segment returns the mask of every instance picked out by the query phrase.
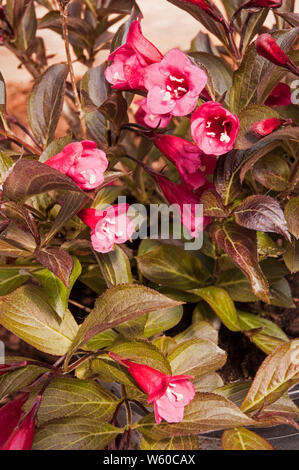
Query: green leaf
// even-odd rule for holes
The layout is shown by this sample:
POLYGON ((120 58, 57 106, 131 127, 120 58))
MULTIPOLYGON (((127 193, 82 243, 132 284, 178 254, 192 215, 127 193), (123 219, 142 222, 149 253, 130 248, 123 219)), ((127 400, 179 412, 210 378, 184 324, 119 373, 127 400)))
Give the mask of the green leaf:
POLYGON ((200 339, 191 339, 180 344, 174 349, 168 357, 171 367, 173 375, 190 375, 196 379, 201 376, 219 369, 226 363, 226 353, 214 343, 208 340, 200 339))
POLYGON ((171 437, 167 439, 163 439, 159 441, 156 441, 152 439, 143 437, 141 441, 140 446, 141 450, 182 450, 199 450, 199 440, 197 436, 178 436, 176 437, 171 437))
POLYGON ((277 147, 281 145, 282 141, 286 140, 289 141, 299 141, 299 131, 298 127, 291 127, 281 128, 260 140, 257 144, 253 146, 247 157, 246 161, 242 163, 244 163, 240 172, 240 179, 241 183, 242 183, 248 170, 252 168, 260 158, 264 157, 265 154, 267 154, 277 147))
POLYGON ((242 330, 248 331, 251 339, 255 344, 267 354, 271 353, 274 349, 268 344, 263 341, 266 336, 284 341, 288 341, 287 335, 282 331, 280 327, 273 322, 264 318, 258 316, 247 312, 238 311, 238 315, 240 324, 242 330), (254 332, 250 333, 250 330, 254 330, 257 329, 261 329, 261 332, 254 332))
POLYGON ((91 350, 98 350, 106 347, 111 345, 117 339, 119 335, 115 331, 111 330, 107 330, 95 336, 89 341, 85 345, 84 349, 91 350))
POLYGON ((83 274, 80 277, 80 281, 91 289, 99 295, 100 295, 106 290, 107 286, 105 281, 102 276, 102 273, 99 267, 100 266, 93 265, 89 265, 84 268, 83 274))
POLYGON ((176 289, 187 290, 193 289, 203 284, 208 279, 209 275, 199 259, 191 255, 182 249, 169 245, 163 245, 146 253, 143 255, 137 257, 138 267, 142 274, 148 279, 156 283, 171 287, 175 286, 176 289))
POLYGON ((284 212, 289 231, 293 234, 296 239, 299 239, 299 197, 294 198, 296 197, 290 199, 287 203, 285 207, 285 211, 284 212))
POLYGON ((240 331, 240 326, 236 309, 234 303, 227 292, 223 289, 219 287, 213 286, 203 288, 199 289, 195 289, 194 292, 205 300, 215 312, 220 319, 224 325, 232 331, 240 331))
POLYGON ((245 412, 249 412, 259 408, 264 404, 269 404, 276 401, 286 390, 299 381, 299 340, 296 339, 279 346, 265 359, 260 367, 248 392, 241 406, 241 410, 245 412))
POLYGON ((227 154, 220 156, 217 160, 216 168, 214 174, 214 178, 213 182, 215 186, 217 192, 222 198, 224 206, 227 206, 229 203, 234 202, 239 195, 242 191, 242 186, 241 186, 239 177, 242 166, 246 158, 245 152, 241 151, 237 151, 233 150, 227 154))
POLYGON ((240 129, 237 138, 235 142, 234 147, 239 150, 246 150, 251 148, 255 144, 260 140, 256 135, 251 132, 252 125, 255 123, 265 119, 274 118, 279 118, 279 113, 274 109, 264 105, 251 104, 246 108, 242 110, 238 117, 240 122, 240 129))
POLYGON ((81 190, 70 178, 59 171, 52 168, 42 163, 35 160, 20 160, 15 165, 3 184, 3 195, 6 199, 18 201, 23 200, 32 196, 53 190, 75 191, 82 194, 81 190))
POLYGON ((98 109, 105 101, 108 95, 108 89, 104 74, 106 67, 106 63, 104 63, 99 66, 89 69, 82 78, 80 85, 82 100, 82 106, 85 111, 86 124, 91 135, 97 142, 102 144, 106 142, 106 130, 107 124, 106 117, 99 111, 97 109, 93 110, 88 110, 88 100, 98 109))
POLYGON ((272 190, 279 191, 285 191, 289 186, 290 167, 286 161, 281 155, 281 149, 278 149, 266 155, 260 159, 256 162, 252 169, 252 174, 255 180, 257 181, 265 187, 272 190))
POLYGON ((218 333, 217 329, 212 326, 211 324, 206 321, 197 321, 191 325, 186 329, 182 332, 175 336, 174 338, 177 344, 179 344, 185 341, 192 339, 202 339, 211 341, 216 344, 218 343, 218 333))
POLYGON ((133 279, 131 271, 130 262, 127 256, 123 250, 118 246, 116 244, 112 252, 101 254, 100 252, 96 254, 99 265, 103 276, 105 280, 108 287, 117 286, 115 285, 121 284, 132 283, 133 279))
POLYGON ((76 416, 82 416, 103 422, 109 422, 112 418, 119 401, 113 394, 102 387, 96 382, 89 380, 80 380, 72 378, 56 378, 46 389, 38 411, 38 420, 41 425, 48 421, 52 421, 53 419, 68 418, 76 416))
POLYGON ((42 426, 36 431, 33 446, 33 450, 102 450, 119 434, 124 431, 120 428, 115 427, 107 423, 104 424, 92 418, 80 417, 67 417, 49 422, 42 426))
POLYGON ((212 190, 207 190, 209 191, 205 191, 201 197, 201 203, 203 206, 203 215, 207 217, 227 218, 230 214, 229 208, 224 206, 222 200, 220 196, 217 192, 212 190))
POLYGON ((17 289, 10 294, 0 298, 0 322, 3 326, 22 339, 39 350, 51 354, 59 356, 64 354, 68 351, 77 332, 78 327, 70 312, 67 311, 62 322, 57 315, 47 302, 42 290, 32 285, 25 285, 17 289))
POLYGON ((144 337, 150 337, 167 330, 170 329, 179 323, 182 318, 183 312, 183 306, 179 305, 168 309, 160 310, 155 311, 148 314, 144 329, 144 337))
POLYGON ((15 35, 15 39, 14 43, 16 48, 20 50, 27 50, 30 46, 32 42, 35 38, 37 27, 37 22, 34 2, 32 0, 28 2, 23 2, 25 6, 25 10, 19 25, 14 28, 15 35))
MULTIPOLYGON (((272 90, 287 73, 285 70, 271 63, 257 53, 255 43, 248 47, 240 67, 234 72, 233 79, 233 85, 230 94, 230 108, 233 113, 237 114, 243 109, 252 104, 263 104, 266 99, 272 90)), ((298 33, 295 29, 279 32, 275 32, 272 36, 276 39, 279 46, 286 52, 288 52, 294 40, 298 33)))
POLYGON ((265 232, 274 232, 282 235, 288 240, 290 240, 290 236, 288 230, 286 221, 282 210, 278 202, 270 196, 260 194, 258 195, 253 195, 248 197, 240 204, 235 208, 234 213, 235 219, 238 224, 248 229, 265 232))
MULTIPOLYGON (((81 265, 78 259, 74 257, 74 264, 72 272, 69 279, 69 284, 68 289, 65 285, 60 279, 47 269, 40 270, 33 273, 34 277, 37 278, 42 285, 44 289, 50 304, 56 312, 60 318, 63 318, 67 309, 68 303, 68 299, 72 288, 75 282, 80 275, 82 270, 81 265)), ((1 276, 1 269, 0 274, 1 276)))
POLYGON ((196 392, 212 392, 217 388, 222 386, 223 385, 223 381, 219 374, 213 372, 204 375, 193 381, 193 384, 195 388, 196 392))
MULTIPOLYGON (((0 151, 0 183, 3 184, 5 177, 6 177, 9 170, 12 166, 14 164, 14 160, 4 151, 0 151)), ((0 117, 1 115, 1 102, 3 102, 3 98, 1 95, 2 91, 1 90, 1 77, 0 79, 0 117)))
POLYGON ((53 238, 73 216, 78 213, 78 212, 84 205, 89 199, 84 193, 74 192, 69 192, 65 197, 61 205, 61 208, 55 220, 50 229, 47 233, 43 241, 44 246, 48 244, 53 238))
POLYGON ((286 250, 283 256, 284 261, 287 267, 291 273, 295 273, 299 271, 299 240, 293 240, 291 243, 287 242, 285 243, 286 250))
MULTIPOLYGON (((156 346, 143 340, 136 340, 134 341, 125 341, 115 345, 110 346, 108 350, 117 354, 122 357, 137 363, 145 364, 166 374, 172 374, 169 362, 156 346)), ((77 368, 76 375, 78 378, 83 379, 90 377, 97 377, 105 381, 111 382, 116 381, 122 384, 133 386, 136 388, 137 386, 134 380, 125 367, 116 362, 105 354, 102 354, 77 368)))
POLYGON ((69 356, 79 347, 86 343, 97 334, 110 328, 114 328, 120 324, 128 321, 155 310, 160 309, 169 308, 181 304, 181 302, 174 301, 155 291, 142 286, 130 284, 113 287, 107 290, 101 297, 96 300, 95 307, 80 327, 77 335, 74 340, 70 351, 69 356))
MULTIPOLYGON (((23 390, 29 385, 35 381, 40 375, 49 370, 49 369, 38 366, 32 365, 28 365, 28 366, 17 369, 11 372, 7 372, 0 377, 0 399, 1 399, 8 395, 11 395, 19 391, 23 390)), ((5 356, 5 363, 8 364, 12 362, 17 362, 22 361, 28 359, 23 357, 5 356)))
POLYGON ((221 226, 214 224, 209 227, 209 232, 212 238, 220 248, 224 250, 232 260, 243 272, 251 283, 252 289, 255 295, 265 302, 269 302, 269 288, 267 280, 262 271, 258 262, 257 251, 257 245, 256 234, 252 231, 238 226, 232 223, 221 226))
POLYGON ((223 450, 274 450, 273 446, 265 439, 259 435, 243 427, 238 427, 233 429, 224 431, 222 438, 222 446, 223 450))
POLYGON ((205 70, 208 76, 208 80, 207 89, 214 101, 217 97, 218 98, 223 96, 225 92, 229 92, 231 88, 232 84, 232 70, 228 65, 226 61, 221 58, 206 52, 193 52, 188 54, 198 66, 205 70))
POLYGON ((35 83, 28 100, 28 115, 31 128, 36 138, 43 146, 45 148, 53 138, 54 134, 62 108, 65 88, 65 81, 68 74, 68 67, 63 64, 56 64, 49 67, 46 71, 35 83))
POLYGON ((180 423, 170 424, 164 421, 157 425, 152 414, 149 415, 137 422, 134 426, 141 434, 147 438, 154 436, 158 440, 173 436, 195 435, 201 433, 223 429, 229 429, 238 426, 249 426, 254 424, 254 421, 239 410, 233 403, 218 395, 210 393, 197 393, 189 405, 186 406, 183 420, 180 423))
POLYGON ((45 149, 42 153, 39 158, 39 161, 43 163, 47 161, 48 159, 61 152, 67 144, 69 144, 71 139, 71 135, 67 135, 62 137, 61 137, 52 141, 45 149))
POLYGON ((21 274, 21 270, 17 269, 6 269, 1 266, 0 271, 0 296, 6 295, 7 294, 11 292, 23 284, 30 278, 29 274, 21 274))

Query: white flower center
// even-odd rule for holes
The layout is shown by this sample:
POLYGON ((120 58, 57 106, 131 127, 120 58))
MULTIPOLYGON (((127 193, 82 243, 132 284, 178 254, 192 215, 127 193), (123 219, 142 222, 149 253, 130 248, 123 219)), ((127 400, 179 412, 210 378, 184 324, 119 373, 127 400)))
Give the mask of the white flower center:
POLYGON ((171 99, 171 95, 169 91, 166 91, 163 98, 163 101, 167 102, 171 101, 172 97, 171 99))
POLYGON ((222 142, 229 143, 231 139, 227 134, 228 133, 225 132, 221 133, 220 140, 222 142))
POLYGON ((172 398, 172 395, 176 400, 177 401, 181 401, 183 399, 183 395, 176 392, 171 389, 176 387, 176 385, 170 383, 166 391, 169 398, 172 398))

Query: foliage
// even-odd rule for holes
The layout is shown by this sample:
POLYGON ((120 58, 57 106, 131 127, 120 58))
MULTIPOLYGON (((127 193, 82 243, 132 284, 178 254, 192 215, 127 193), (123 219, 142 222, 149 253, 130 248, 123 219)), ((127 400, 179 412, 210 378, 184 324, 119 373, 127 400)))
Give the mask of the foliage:
MULTIPOLYGON (((117 244, 112 251, 98 253, 90 243, 89 230, 78 215, 84 209, 103 211, 122 194, 131 202, 149 206, 169 199, 159 178, 162 174, 167 182, 178 183, 186 161, 176 165, 165 159, 155 143, 157 136, 170 135, 199 143, 190 126, 190 113, 169 116, 167 128, 136 123, 132 113, 134 97, 145 99, 145 89, 117 89, 105 79, 106 62, 98 66, 93 65, 99 51, 116 49, 125 44, 130 27, 141 13, 135 0, 100 1, 93 0, 66 2, 8 0, 0 10, 0 47, 8 47, 35 80, 28 98, 28 128, 8 113, 5 99, 0 105, 0 172, 2 188, 0 215, 0 324, 39 351, 56 356, 55 366, 20 357, 7 358, 7 371, 0 375, 0 398, 12 398, 24 390, 30 392, 27 410, 42 390, 33 449, 129 449, 133 429, 139 432, 141 449, 198 449, 197 434, 224 429, 222 443, 225 450, 271 450, 272 446, 258 434, 258 427, 283 423, 295 426, 299 411, 286 392, 299 381, 299 340, 290 337, 266 315, 276 307, 295 308, 287 277, 299 271, 299 109, 296 103, 273 107, 268 100, 278 83, 293 84, 297 71, 276 65, 257 53, 254 41, 257 35, 267 30, 265 23, 269 8, 257 8, 242 12, 229 27, 229 22, 242 1, 221 1, 224 13, 209 13, 194 1, 168 0, 194 16, 210 33, 199 32, 186 53, 192 65, 208 76, 205 92, 198 95, 198 105, 211 100, 220 103, 229 114, 237 116, 240 128, 232 149, 218 154, 215 168, 207 178, 205 188, 189 188, 186 194, 200 201, 207 224, 201 249, 184 250, 184 238, 176 241, 172 227, 168 240, 162 238, 160 224, 155 238, 117 244), (155 422, 153 408, 124 365, 113 360, 109 352, 139 364, 145 364, 167 375, 190 375, 197 394, 186 407, 183 420, 177 423, 155 422), (51 158, 63 151, 67 144, 87 139, 94 141, 107 156, 109 163, 102 182, 90 190, 82 189, 70 175, 50 164, 51 158), (218 344, 219 325, 236 335, 243 334, 267 356, 250 382, 224 385, 219 371, 227 361, 227 353, 218 344), (38 33, 47 28, 64 38, 67 56, 66 64, 48 65, 47 46, 38 33), (252 125, 258 121, 274 118, 285 120, 283 125, 268 135, 258 136, 252 132, 252 125), (81 306, 81 316, 77 316, 73 306, 85 285, 96 303, 81 306), (86 68, 86 74, 76 83, 69 50, 86 68), (65 137, 56 138, 55 133, 62 114, 70 125, 65 137), (139 419, 132 424, 130 408, 133 403, 140 408, 139 419), (122 406, 126 407, 128 422, 119 424, 118 414, 122 406), (47 10, 43 17, 36 18, 39 3, 47 10), (110 27, 119 22, 118 31, 113 35, 110 27)), ((291 60, 294 67, 299 66, 298 43, 298 14, 293 12, 291 1, 287 7, 275 10, 275 23, 270 33, 291 60)), ((0 90, 5 90, 4 79, 0 73, 0 90)))

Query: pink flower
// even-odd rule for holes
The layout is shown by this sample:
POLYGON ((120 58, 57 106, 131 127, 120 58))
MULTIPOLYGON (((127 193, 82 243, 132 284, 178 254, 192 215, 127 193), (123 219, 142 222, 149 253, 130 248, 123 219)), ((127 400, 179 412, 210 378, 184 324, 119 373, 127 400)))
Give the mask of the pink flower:
POLYGON ((108 60, 112 62, 112 65, 108 66, 105 72, 106 79, 112 86, 114 88, 122 90, 131 89, 144 89, 143 78, 145 66, 161 61, 163 56, 155 46, 143 36, 140 25, 140 21, 137 20, 132 22, 127 37, 126 44, 123 45, 110 54, 108 60))
POLYGON ((148 396, 148 403, 154 403, 155 420, 159 425, 163 419, 170 423, 182 422, 184 415, 184 407, 191 402, 195 395, 195 389, 190 380, 191 376, 183 375, 173 376, 164 374, 155 369, 143 364, 138 364, 122 358, 110 351, 109 356, 116 361, 127 367, 128 371, 140 387, 148 396))
POLYGON ((108 166, 108 161, 105 153, 101 150, 97 149, 97 144, 92 141, 86 140, 84 141, 67 144, 62 151, 45 162, 49 166, 67 175, 83 190, 90 190, 95 188, 104 182, 104 173, 108 166))
POLYGON ((196 189, 206 184, 206 174, 213 174, 216 164, 216 157, 210 155, 210 156, 205 155, 197 146, 179 137, 165 134, 166 135, 158 135, 154 137, 153 141, 158 148, 177 168, 182 181, 189 187, 192 189, 196 189))
POLYGON ((177 206, 177 209, 181 217, 181 222, 188 230, 192 237, 197 238, 199 235, 212 220, 208 217, 201 217, 198 213, 198 206, 200 203, 201 195, 210 185, 209 181, 199 189, 202 191, 198 194, 193 192, 183 184, 175 183, 160 175, 155 177, 164 196, 171 205, 173 204, 177 206))
POLYGON ((280 82, 272 91, 265 102, 265 106, 266 105, 270 107, 281 106, 287 106, 291 104, 292 104, 291 99, 291 91, 290 86, 282 82, 280 82))
POLYGON ((130 239, 135 230, 134 224, 127 215, 128 208, 128 204, 117 204, 119 205, 112 206, 103 211, 92 209, 84 209, 79 213, 79 217, 92 229, 91 234, 91 240, 94 250, 103 253, 112 252, 114 244, 120 244, 124 243, 130 239))
POLYGON ((279 66, 286 68, 296 74, 299 74, 299 69, 291 60, 280 47, 275 40, 270 34, 266 33, 259 36, 255 43, 256 47, 257 53, 271 62, 279 66))
POLYGON ((192 112, 196 105, 200 93, 206 85, 207 81, 207 76, 205 72, 197 66, 193 65, 190 60, 184 53, 177 49, 173 49, 167 53, 160 63, 152 64, 145 69, 145 75, 144 79, 145 87, 148 91, 147 100, 147 106, 151 113, 156 114, 171 114, 177 116, 183 116, 192 112))
POLYGON ((147 105, 147 100, 143 99, 135 102, 140 105, 138 110, 135 115, 136 122, 142 125, 147 126, 153 128, 161 128, 166 127, 172 118, 171 114, 155 114, 151 113, 147 105))
POLYGON ((18 398, 14 400, 9 402, 5 405, 0 408, 0 448, 1 450, 8 439, 19 422, 23 413, 22 408, 28 397, 28 393, 22 395, 18 398))
POLYGON ((240 126, 238 117, 227 110, 220 103, 211 101, 200 105, 191 117, 191 133, 194 140, 200 149, 207 155, 221 155, 231 151, 239 131, 240 126))
POLYGON ((287 120, 275 118, 268 118, 270 119, 265 119, 254 123, 251 128, 251 130, 256 136, 260 137, 264 137, 270 134, 283 125, 292 123, 292 120, 287 120))

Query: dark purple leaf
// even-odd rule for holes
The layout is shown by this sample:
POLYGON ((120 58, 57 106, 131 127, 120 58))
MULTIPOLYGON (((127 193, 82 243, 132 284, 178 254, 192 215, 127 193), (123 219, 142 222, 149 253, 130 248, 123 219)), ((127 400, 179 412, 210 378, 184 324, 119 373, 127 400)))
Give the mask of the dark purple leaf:
POLYGON ((35 249, 35 256, 36 260, 40 262, 44 266, 48 269, 54 274, 68 287, 69 279, 73 269, 73 259, 68 253, 63 250, 59 248, 53 247, 42 249, 35 249))
POLYGON ((236 222, 240 225, 246 228, 257 231, 266 232, 273 232, 278 233, 285 237, 289 241, 290 237, 288 230, 286 221, 282 210, 278 202, 270 196, 262 195, 254 195, 248 197, 239 205, 237 207, 234 212, 236 222))
POLYGON ((233 223, 228 223, 224 225, 213 224, 209 226, 208 230, 212 238, 223 251, 225 251, 232 260, 243 272, 249 280, 253 291, 255 295, 265 302, 269 303, 269 287, 268 282, 263 273, 258 262, 257 249, 257 242, 256 233, 247 229, 241 227, 233 223))

